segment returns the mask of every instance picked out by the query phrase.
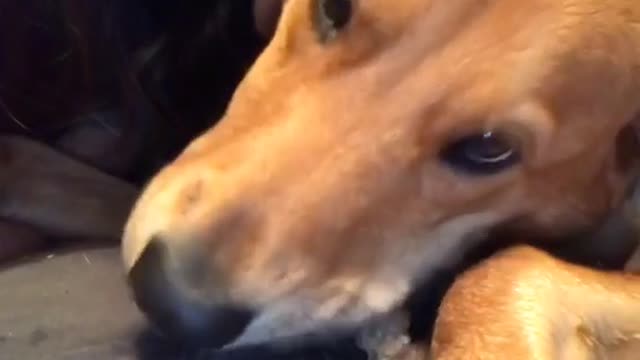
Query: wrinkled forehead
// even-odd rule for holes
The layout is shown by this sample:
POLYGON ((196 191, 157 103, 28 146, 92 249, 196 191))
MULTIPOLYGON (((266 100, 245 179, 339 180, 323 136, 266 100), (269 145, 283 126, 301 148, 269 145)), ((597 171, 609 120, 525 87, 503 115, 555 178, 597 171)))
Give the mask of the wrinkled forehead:
POLYGON ((300 51, 321 62, 317 57, 319 51, 336 56, 348 52, 352 54, 343 56, 342 63, 356 63, 349 60, 357 57, 353 53, 363 56, 382 53, 399 54, 408 60, 423 59, 438 54, 454 45, 465 48, 467 54, 457 54, 463 56, 478 52, 489 54, 493 51, 502 51, 517 45, 522 52, 523 40, 529 47, 532 37, 542 42, 554 43, 551 32, 561 25, 563 9, 561 5, 562 1, 528 0, 515 2, 506 0, 483 1, 473 0, 405 0, 393 3, 386 0, 353 0, 354 16, 346 32, 340 34, 340 40, 328 45, 314 48, 307 45, 318 41, 312 25, 313 10, 319 0, 290 0, 286 3, 276 38, 277 50, 285 54, 295 53, 300 56, 300 51))
MULTIPOLYGON (((422 84, 472 87, 474 81, 481 81, 488 85, 505 87, 484 93, 507 94, 530 91, 532 87, 540 87, 542 81, 555 80, 556 87, 553 82, 544 84, 547 91, 580 77, 581 85, 588 81, 584 76, 617 76, 613 72, 596 74, 596 66, 619 71, 621 55, 614 59, 626 46, 619 41, 628 31, 630 19, 617 15, 625 8, 624 2, 561 0, 486 1, 470 0, 408 0, 393 2, 385 0, 355 0, 355 16, 349 28, 333 44, 319 44, 311 22, 313 0, 288 0, 272 53, 277 53, 282 65, 292 58, 302 67, 295 69, 301 75, 325 77, 329 73, 345 72, 345 69, 370 69, 382 81, 383 74, 396 79, 409 76, 419 79, 422 84), (571 66, 573 77, 557 77, 557 70, 563 66, 571 66)), ((384 86, 388 83, 377 81, 384 86)))

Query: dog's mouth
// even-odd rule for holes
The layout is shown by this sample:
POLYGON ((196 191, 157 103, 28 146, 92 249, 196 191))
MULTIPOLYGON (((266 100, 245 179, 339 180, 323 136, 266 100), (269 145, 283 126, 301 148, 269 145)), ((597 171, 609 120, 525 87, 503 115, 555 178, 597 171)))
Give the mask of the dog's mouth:
MULTIPOLYGON (((387 318, 407 309, 406 300, 415 298, 410 293, 413 288, 406 275, 407 271, 380 272, 374 277, 357 278, 356 285, 350 277, 332 279, 341 285, 336 289, 333 282, 328 282, 325 287, 313 288, 308 295, 305 291, 296 290, 290 294, 293 298, 288 301, 286 295, 264 305, 245 320, 241 319, 242 325, 234 324, 230 317, 223 316, 228 309, 211 297, 183 290, 185 283, 172 269, 170 252, 165 241, 154 241, 149 243, 134 266, 129 270, 129 278, 136 302, 152 323, 174 341, 188 343, 184 346, 213 349, 205 351, 217 354, 243 354, 265 349, 280 353, 299 352, 305 349, 319 347, 330 349, 337 347, 342 351, 350 347, 364 351, 380 347, 371 345, 371 332, 378 334, 395 334, 382 338, 396 340, 409 336, 420 339, 429 335, 429 327, 433 323, 440 301, 458 269, 439 269, 437 264, 441 263, 436 257, 424 260, 429 264, 434 263, 428 270, 429 278, 424 280, 425 286, 419 286, 419 301, 414 301, 417 317, 411 314, 418 321, 402 326, 388 326, 395 323, 387 318)), ((447 258, 454 246, 445 244, 437 253, 447 258)))
MULTIPOLYGON (((188 344, 183 343, 178 339, 160 334, 156 331, 152 347, 164 347, 162 358, 193 360, 232 360, 276 360, 301 360, 381 359, 400 358, 393 355, 405 352, 414 341, 429 337, 430 329, 424 330, 422 326, 430 326, 429 318, 434 319, 440 301, 453 275, 445 272, 435 275, 436 280, 431 279, 414 300, 417 313, 410 315, 412 304, 404 304, 399 308, 358 323, 334 325, 335 323, 320 324, 313 321, 309 323, 308 331, 304 331, 300 326, 305 323, 305 319, 301 319, 293 313, 282 313, 280 319, 276 319, 277 314, 256 319, 250 323, 243 333, 228 345, 217 347, 188 344), (285 325, 288 322, 292 325, 288 330, 285 325), (273 326, 277 326, 277 330, 270 331, 273 326), (419 321, 412 322, 413 318, 419 321)), ((148 359, 158 359, 157 355, 149 355, 148 359)), ((148 358, 141 356, 141 360, 148 358)))
POLYGON ((198 351, 192 360, 253 360, 257 359, 264 360, 296 360, 300 359, 311 360, 330 360, 334 359, 365 360, 377 358, 371 352, 364 348, 356 336, 341 336, 343 337, 322 338, 310 337, 306 339, 301 338, 294 342, 274 342, 246 345, 218 350, 206 349, 198 351))
POLYGON ((229 343, 211 343, 211 336, 219 334, 220 327, 235 327, 227 320, 214 322, 211 329, 208 319, 215 314, 210 310, 211 305, 202 299, 192 299, 179 290, 178 284, 167 270, 167 248, 160 243, 152 243, 128 274, 136 301, 149 318, 148 324, 154 324, 156 339, 167 346, 176 347, 181 352, 173 358, 206 360, 207 359, 360 359, 377 358, 373 354, 382 343, 404 341, 408 322, 399 312, 392 310, 388 313, 375 313, 365 310, 358 311, 348 307, 349 317, 341 319, 341 312, 322 319, 309 314, 318 307, 311 305, 305 309, 299 301, 294 305, 279 300, 276 306, 271 306, 249 322, 239 335, 229 338, 229 343))
POLYGON ((300 335, 271 339, 264 342, 249 344, 241 344, 237 342, 220 350, 213 352, 218 358, 250 359, 274 359, 367 359, 390 358, 411 342, 408 333, 409 318, 405 312, 395 311, 365 322, 358 327, 344 328, 338 328, 334 331, 312 332, 300 335))
POLYGON ((338 328, 320 332, 316 331, 266 339, 262 341, 247 342, 237 341, 220 349, 207 348, 191 349, 188 354, 182 353, 180 358, 191 360, 245 360, 269 360, 273 359, 284 360, 290 359, 321 360, 361 360, 392 358, 404 351, 411 340, 407 333, 408 319, 402 312, 396 312, 372 320, 358 327, 346 328, 338 328))
POLYGON ((341 329, 333 333, 322 333, 312 332, 246 343, 236 342, 221 348, 196 346, 180 342, 176 339, 167 337, 160 333, 149 328, 139 337, 136 344, 138 356, 141 360, 177 359, 192 360, 298 360, 302 359, 309 360, 364 360, 380 358, 376 352, 384 342, 397 342, 404 340, 402 335, 395 337, 396 333, 370 327, 366 333, 354 328, 349 330, 341 329))
POLYGON ((338 339, 352 338, 357 340, 362 348, 368 348, 373 339, 384 340, 391 336, 396 337, 408 334, 409 317, 403 309, 398 309, 386 313, 371 317, 359 322, 346 322, 342 323, 334 320, 330 320, 323 323, 300 318, 294 313, 283 314, 279 319, 277 314, 258 318, 251 323, 239 337, 229 344, 221 348, 224 350, 233 350, 256 346, 296 347, 321 342, 332 342, 338 339), (381 337, 385 339, 377 339, 381 337))
POLYGON ((300 337, 294 341, 267 342, 220 349, 208 347, 192 347, 147 328, 137 337, 135 344, 137 358, 141 360, 173 360, 177 359, 192 360, 296 360, 339 360, 344 359, 365 360, 378 358, 365 348, 357 336, 350 334, 345 334, 338 336, 318 338, 314 336, 306 337, 300 337))

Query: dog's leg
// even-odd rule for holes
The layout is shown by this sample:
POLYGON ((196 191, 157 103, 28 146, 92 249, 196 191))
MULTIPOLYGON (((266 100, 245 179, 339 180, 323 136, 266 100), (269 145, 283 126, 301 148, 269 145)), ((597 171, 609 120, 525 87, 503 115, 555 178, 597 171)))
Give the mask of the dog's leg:
POLYGON ((24 138, 12 136, 2 136, 0 140, 0 218, 10 222, 22 223, 37 229, 48 236, 68 238, 119 239, 123 226, 137 195, 137 188, 65 156, 37 142, 24 138))
POLYGON ((462 275, 454 284, 445 297, 436 324, 432 347, 434 360, 475 359, 498 359, 547 360, 558 359, 577 360, 614 358, 619 359, 631 359, 627 355, 640 351, 640 276, 627 273, 598 271, 564 262, 531 247, 518 247, 498 254, 462 275))

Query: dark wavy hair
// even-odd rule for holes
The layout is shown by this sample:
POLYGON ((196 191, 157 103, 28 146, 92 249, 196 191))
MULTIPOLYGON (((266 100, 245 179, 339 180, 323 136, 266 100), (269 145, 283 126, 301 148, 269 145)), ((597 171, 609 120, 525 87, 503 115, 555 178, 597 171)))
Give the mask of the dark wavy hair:
POLYGON ((126 116, 127 133, 136 134, 145 133, 145 155, 162 161, 172 157, 197 133, 212 125, 223 112, 236 85, 265 44, 255 32, 252 14, 252 0, 195 0, 187 1, 153 0, 5 0, 0 3, 0 132, 25 134, 46 142, 54 139, 89 113, 115 108, 126 116))

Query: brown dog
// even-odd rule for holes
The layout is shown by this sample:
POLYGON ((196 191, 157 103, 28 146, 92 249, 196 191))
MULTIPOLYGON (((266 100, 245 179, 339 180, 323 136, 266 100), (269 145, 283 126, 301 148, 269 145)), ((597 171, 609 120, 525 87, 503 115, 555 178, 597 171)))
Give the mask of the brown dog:
MULTIPOLYGON (((159 173, 140 198, 126 228, 123 253, 127 269, 133 269, 132 283, 141 306, 157 324, 191 335, 205 332, 219 344, 245 344, 313 332, 350 328, 397 307, 420 280, 439 267, 454 263, 483 236, 475 236, 500 225, 519 234, 534 234, 539 244, 597 223, 621 202, 633 173, 631 137, 640 105, 640 3, 635 0, 493 0, 406 0, 392 3, 384 0, 293 0, 286 2, 274 38, 238 88, 224 119, 215 127, 195 140, 176 161, 159 173), (171 291, 156 286, 164 275, 179 286, 171 291)), ((539 250, 519 246, 494 257, 461 277, 444 300, 434 338, 433 359, 589 359, 599 354, 600 347, 620 347, 640 337, 640 280, 635 275, 602 272, 564 263, 539 250)))

